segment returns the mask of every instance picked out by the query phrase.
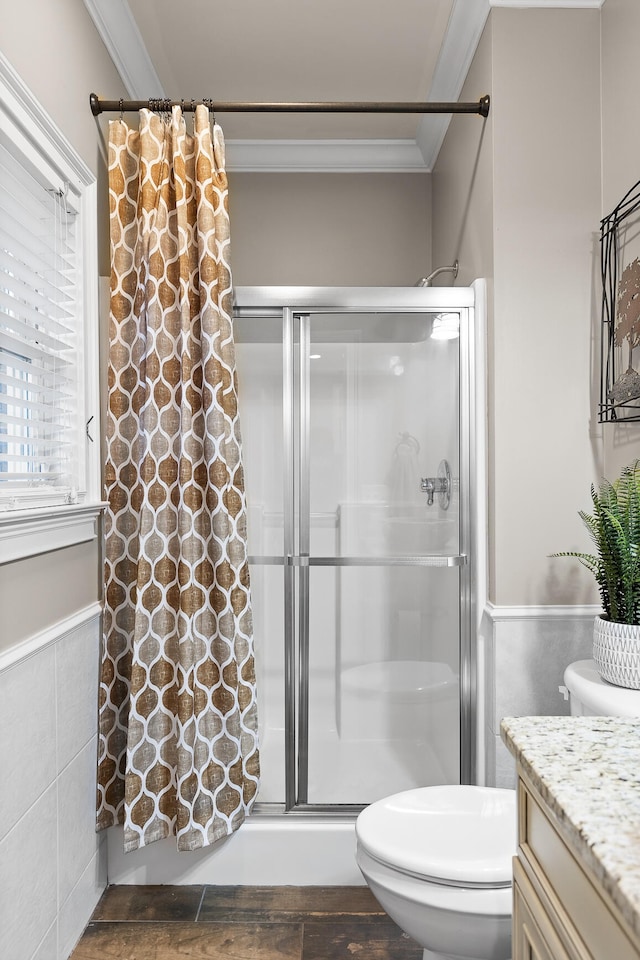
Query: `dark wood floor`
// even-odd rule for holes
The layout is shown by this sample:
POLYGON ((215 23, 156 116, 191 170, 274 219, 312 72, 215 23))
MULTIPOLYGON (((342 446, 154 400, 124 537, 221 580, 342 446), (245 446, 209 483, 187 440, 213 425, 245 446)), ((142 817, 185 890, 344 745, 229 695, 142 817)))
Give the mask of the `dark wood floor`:
POLYGON ((422 949, 387 917, 366 887, 135 886, 111 886, 105 892, 70 960, 422 960, 422 949))

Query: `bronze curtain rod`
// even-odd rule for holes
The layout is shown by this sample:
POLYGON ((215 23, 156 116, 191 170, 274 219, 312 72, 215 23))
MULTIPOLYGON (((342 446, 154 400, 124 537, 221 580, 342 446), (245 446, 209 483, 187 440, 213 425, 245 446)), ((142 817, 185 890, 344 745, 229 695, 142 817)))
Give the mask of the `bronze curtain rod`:
POLYGON ((440 102, 285 102, 220 102, 209 99, 195 100, 174 100, 163 98, 151 98, 147 100, 101 100, 96 93, 90 93, 91 110, 94 116, 107 112, 129 112, 147 108, 159 111, 167 111, 174 105, 181 106, 183 112, 193 112, 198 103, 202 103, 215 113, 242 113, 246 112, 281 113, 331 113, 428 114, 473 114, 488 117, 491 99, 487 94, 477 102, 444 103, 440 102))

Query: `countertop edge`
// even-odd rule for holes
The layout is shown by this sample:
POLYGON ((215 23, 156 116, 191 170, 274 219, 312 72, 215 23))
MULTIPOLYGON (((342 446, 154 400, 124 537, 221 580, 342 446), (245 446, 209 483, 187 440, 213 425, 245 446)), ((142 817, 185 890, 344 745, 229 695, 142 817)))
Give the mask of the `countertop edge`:
MULTIPOLYGON (((538 738, 548 730, 550 742, 557 736, 566 737, 582 729, 594 734, 605 729, 616 729, 622 724, 640 734, 640 719, 629 720, 589 717, 527 717, 523 718, 503 718, 500 729, 502 739, 545 804, 559 832, 571 850, 600 884, 636 935, 640 938, 640 838, 637 825, 626 829, 624 823, 616 822, 616 837, 613 841, 589 823, 589 816, 580 815, 578 807, 585 799, 577 787, 571 792, 570 775, 558 783, 556 777, 540 769, 543 764, 535 747, 527 742, 532 730, 537 731, 538 738), (637 852, 633 866, 633 875, 630 879, 623 868, 629 861, 629 853, 635 845, 637 852)), ((594 781, 599 787, 602 781, 594 781)))

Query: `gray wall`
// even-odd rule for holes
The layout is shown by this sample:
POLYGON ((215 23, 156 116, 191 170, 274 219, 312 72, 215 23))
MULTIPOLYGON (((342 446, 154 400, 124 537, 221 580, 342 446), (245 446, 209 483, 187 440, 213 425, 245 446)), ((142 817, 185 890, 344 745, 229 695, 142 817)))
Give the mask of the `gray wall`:
POLYGON ((491 116, 483 131, 460 119, 452 123, 433 175, 433 261, 460 254, 462 284, 476 273, 490 279, 489 378, 490 600, 501 605, 595 602, 595 592, 587 574, 564 561, 548 559, 551 552, 587 546, 576 510, 588 503, 589 484, 600 471, 599 441, 591 423, 592 381, 591 328, 596 306, 594 273, 597 263, 596 233, 600 217, 599 10, 515 9, 493 8, 467 83, 467 95, 489 92, 492 98, 491 116))
MULTIPOLYGON (((126 95, 119 77, 81 0, 32 0, 27 6, 1 0, 2 52, 89 167, 97 175, 100 200, 98 230, 100 264, 102 272, 109 274, 108 202, 103 134, 106 121, 94 119, 88 105, 90 92, 112 91, 115 97, 126 95)), ((98 544, 67 548, 35 559, 0 566, 0 648, 5 648, 48 628, 51 624, 94 602, 99 596, 99 563, 98 544)))
MULTIPOLYGON (((15 960, 63 960, 70 954, 106 884, 106 845, 95 833, 95 770, 97 750, 97 674, 100 638, 98 542, 75 546, 0 566, 0 652, 21 641, 40 634, 38 650, 13 662, 5 655, 0 673, 0 765, 4 774, 0 799, 0 955, 15 960)), ((1 0, 2 52, 97 177, 100 196, 98 229, 101 270, 109 272, 108 202, 101 126, 92 117, 87 101, 92 89, 118 97, 126 93, 81 0, 33 0, 25 5, 1 0)))
POLYGON ((235 173, 229 175, 232 234, 232 267, 235 285, 412 285, 431 270, 431 191, 429 174, 415 173, 401 174, 235 173))
POLYGON ((576 562, 549 559, 550 552, 588 546, 576 511, 588 505, 589 486, 602 470, 601 432, 593 422, 593 332, 598 310, 597 278, 601 172, 600 141, 600 10, 510 9, 497 7, 492 10, 463 92, 464 100, 491 93, 491 114, 481 133, 460 118, 452 122, 433 174, 433 261, 460 256, 460 283, 482 274, 489 280, 488 376, 490 602, 477 640, 483 676, 479 738, 485 781, 506 786, 514 785, 514 762, 500 740, 500 720, 504 715, 565 714, 569 707, 558 691, 567 664, 590 655, 593 614, 587 606, 598 599, 590 578, 576 562))

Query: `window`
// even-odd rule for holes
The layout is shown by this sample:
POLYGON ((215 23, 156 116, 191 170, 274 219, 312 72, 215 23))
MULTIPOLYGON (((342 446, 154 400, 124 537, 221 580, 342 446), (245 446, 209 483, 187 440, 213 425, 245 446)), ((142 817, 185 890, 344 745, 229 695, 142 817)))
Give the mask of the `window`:
POLYGON ((95 241, 95 178, 4 59, 0 56, 0 562, 95 537, 95 518, 99 510, 97 310, 97 257, 95 241))

